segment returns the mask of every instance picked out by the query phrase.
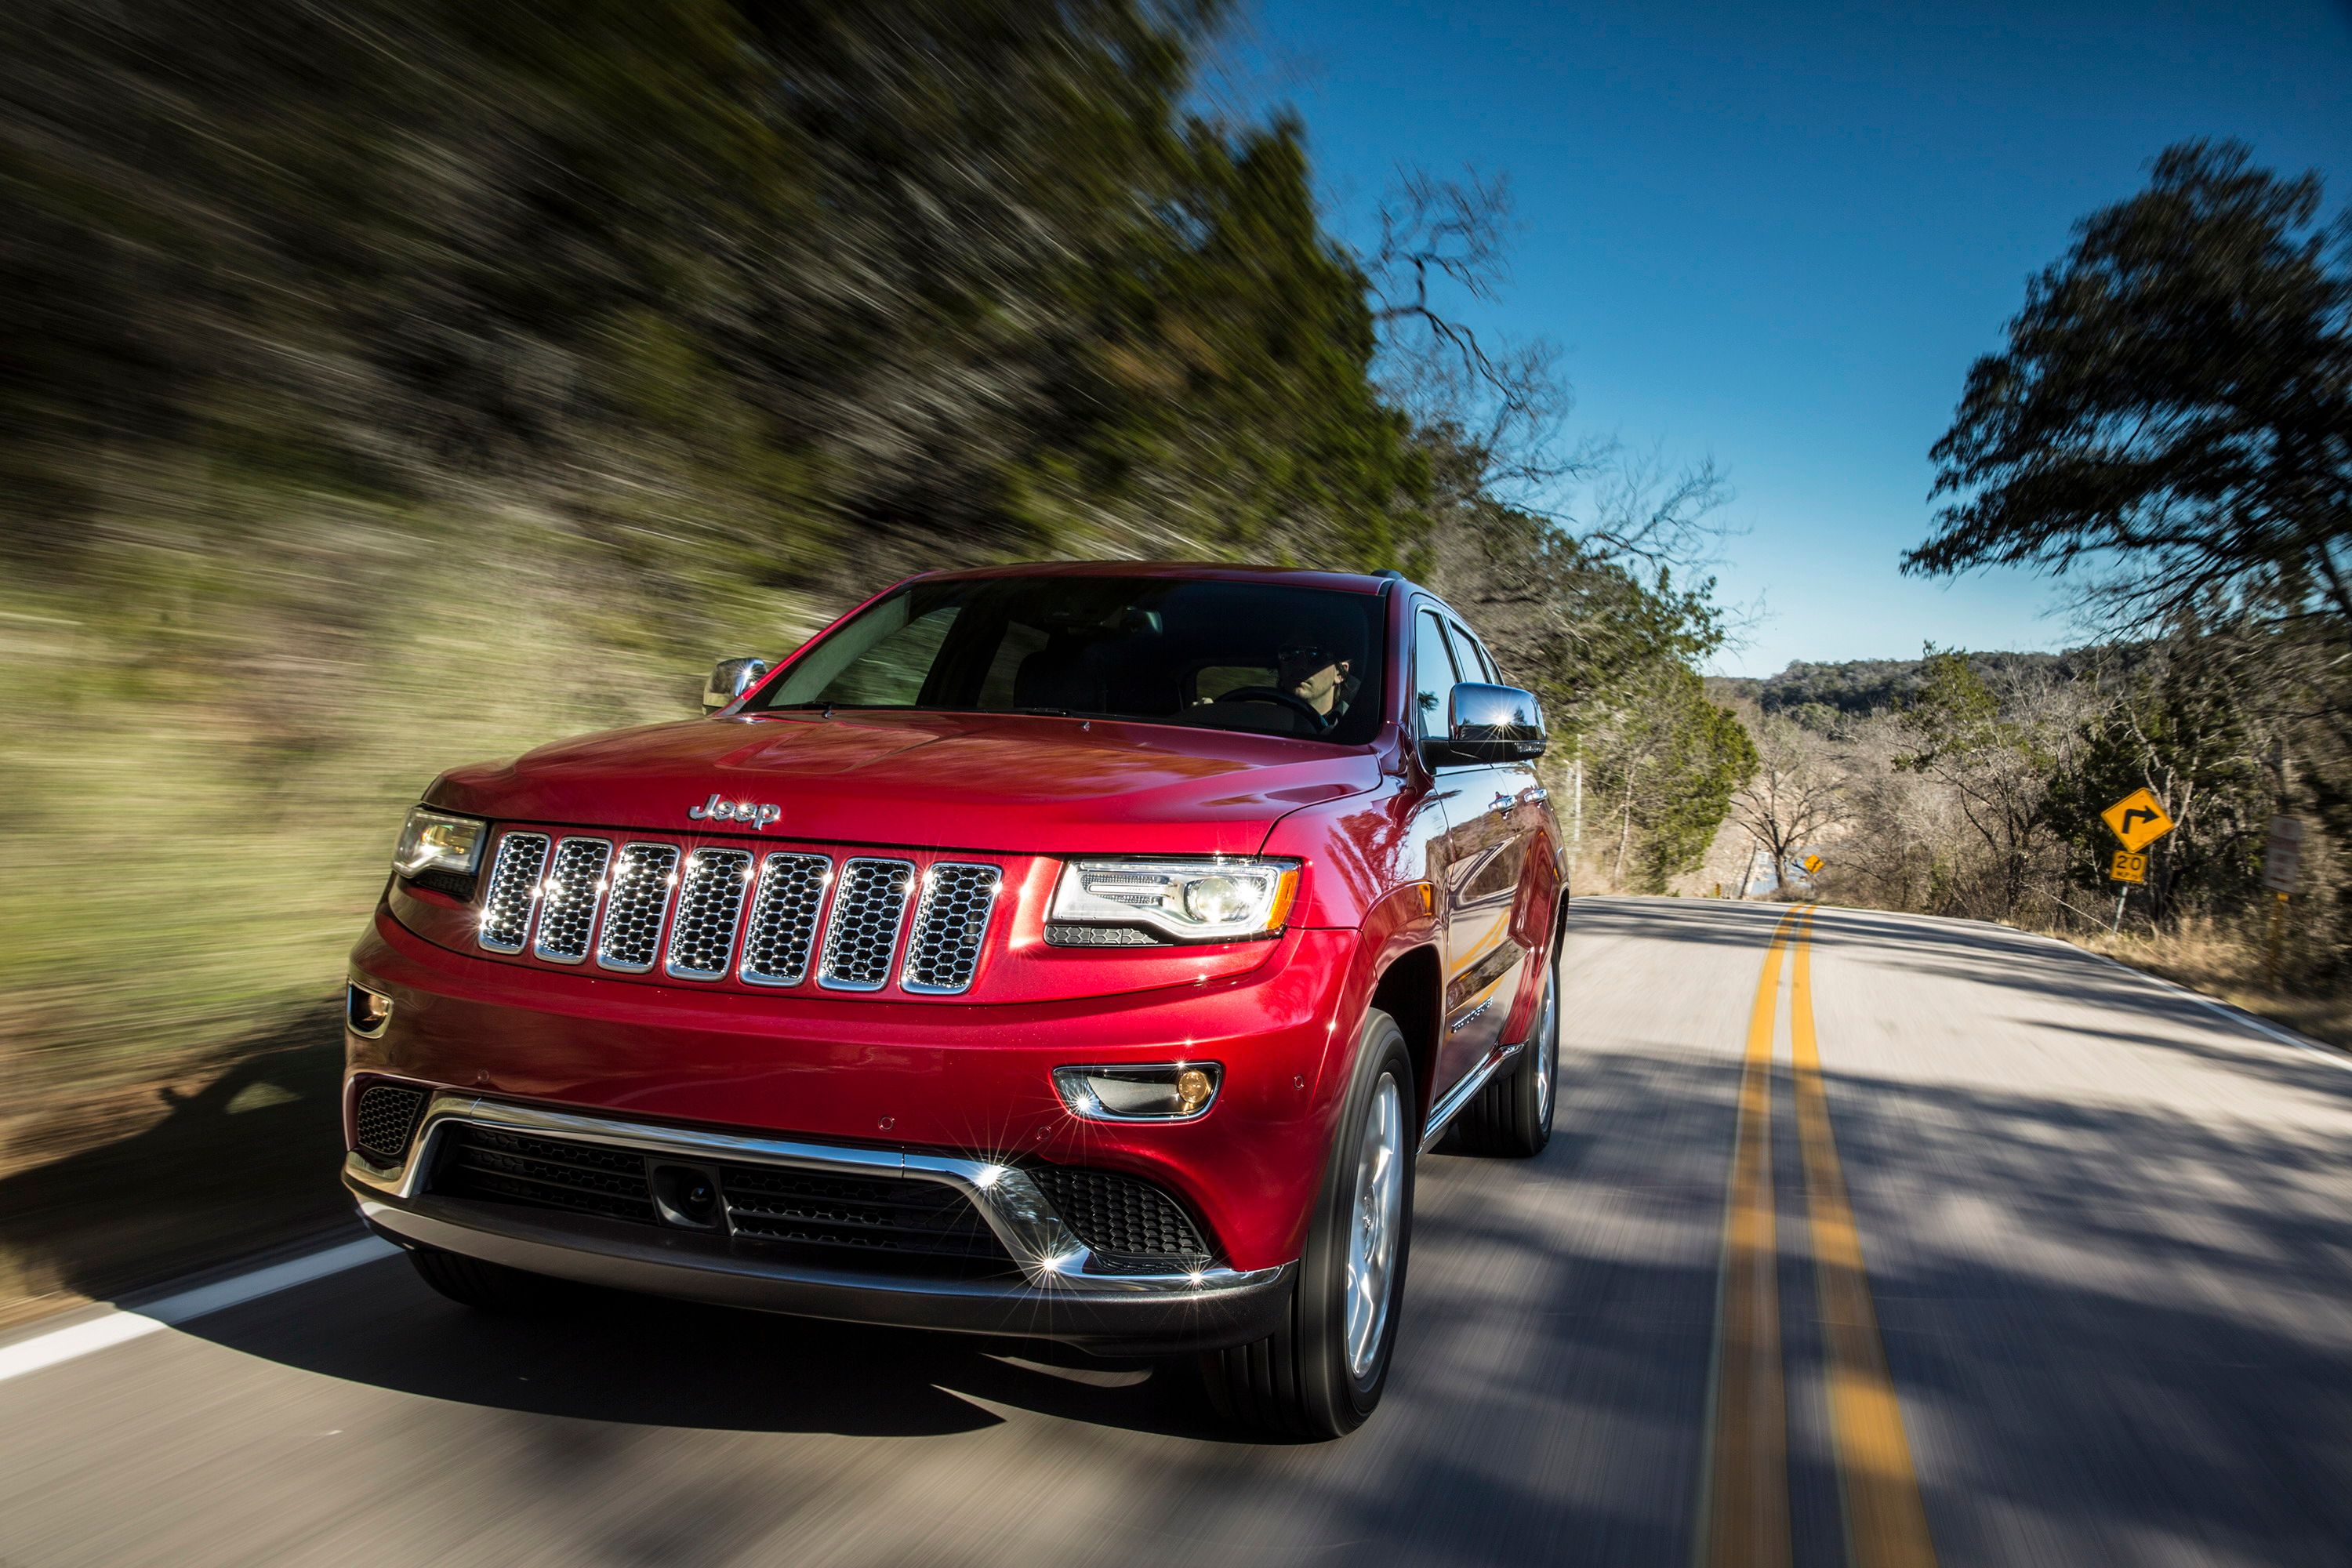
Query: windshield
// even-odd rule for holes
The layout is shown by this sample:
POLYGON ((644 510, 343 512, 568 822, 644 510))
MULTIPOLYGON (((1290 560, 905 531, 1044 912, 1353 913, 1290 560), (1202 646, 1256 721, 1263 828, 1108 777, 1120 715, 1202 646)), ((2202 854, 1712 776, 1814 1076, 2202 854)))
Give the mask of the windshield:
POLYGON ((1343 744, 1362 744, 1378 730, 1382 706, 1382 601, 1375 595, 1274 584, 1148 578, 1042 576, 916 583, 869 607, 798 659, 780 680, 748 704, 747 711, 837 707, 1046 713, 1123 719, 1307 738, 1343 744))

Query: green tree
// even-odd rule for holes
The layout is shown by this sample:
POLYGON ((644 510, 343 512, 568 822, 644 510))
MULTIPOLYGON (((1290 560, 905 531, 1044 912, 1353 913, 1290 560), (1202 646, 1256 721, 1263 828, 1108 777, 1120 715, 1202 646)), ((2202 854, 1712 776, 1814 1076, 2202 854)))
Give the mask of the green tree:
POLYGON ((2063 746, 2072 736, 2063 694, 2044 685, 1996 692, 1963 654, 1928 647, 1920 688, 1897 716, 1909 747, 1893 758, 1895 768, 1929 777, 1948 787, 1981 854, 1978 888, 1958 889, 1962 901, 2003 920, 2015 917, 2038 870, 2042 848, 2051 837, 2050 781, 2064 763, 2063 746))
POLYGON ((2147 892, 2150 921, 2161 924, 2183 908, 2223 909, 2253 894, 2266 825, 2276 803, 2273 776, 2264 763, 2274 731, 2243 698, 2249 673, 2266 663, 2262 634, 2184 635, 2165 644, 2084 723, 2080 749, 2051 782, 2047 814, 2067 845, 2069 879, 2087 891, 2111 891, 2106 874, 2116 842, 2098 814, 2134 789, 2148 788, 2176 825, 2154 847, 2147 892))
POLYGON ((2068 254, 2032 280, 2004 351, 1976 362, 1951 427, 1934 447, 1936 495, 1949 496, 1932 535, 1903 559, 1906 571, 1938 575, 1996 564, 2033 564, 2059 573, 2095 560, 2109 574, 2103 593, 2119 623, 2147 627, 2221 601, 2352 619, 2352 586, 2344 552, 2352 531, 2352 226, 2324 230, 2318 175, 2285 179, 2254 165, 2242 144, 2176 144, 2156 159, 2148 189, 2082 222, 2068 254))
POLYGON ((1685 665, 1661 660, 1622 693, 1626 701, 1587 736, 1591 793, 1609 806, 1616 831, 1612 879, 1617 885, 1648 892, 1664 892, 1673 878, 1697 868, 1738 792, 1759 767, 1756 746, 1736 715, 1707 698, 1702 679, 1685 665))

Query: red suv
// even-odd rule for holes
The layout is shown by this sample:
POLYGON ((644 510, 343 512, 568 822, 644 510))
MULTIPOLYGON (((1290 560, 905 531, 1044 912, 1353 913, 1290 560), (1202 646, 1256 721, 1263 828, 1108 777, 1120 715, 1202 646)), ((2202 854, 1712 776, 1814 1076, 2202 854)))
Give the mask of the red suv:
POLYGON ((1057 1340, 1125 1355, 1197 1357, 1219 1405, 1246 1424, 1318 1436, 1352 1430, 1381 1397, 1401 1312, 1416 1155, 1450 1128, 1458 1148, 1528 1156, 1548 1140, 1558 1049, 1553 963, 1567 899, 1559 834, 1530 764, 1546 742, 1538 709, 1444 603, 1399 576, 1118 563, 920 574, 863 604, 772 669, 753 659, 721 663, 701 719, 585 737, 441 775, 407 818, 383 898, 350 964, 345 1176, 364 1217, 446 1296, 490 1310, 530 1306, 561 1279, 821 1317, 1057 1340))

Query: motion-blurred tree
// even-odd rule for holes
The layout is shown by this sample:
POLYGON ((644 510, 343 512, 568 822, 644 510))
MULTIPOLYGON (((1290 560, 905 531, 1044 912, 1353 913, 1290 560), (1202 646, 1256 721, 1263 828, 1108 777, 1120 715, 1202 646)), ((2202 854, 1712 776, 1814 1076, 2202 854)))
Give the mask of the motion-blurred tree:
POLYGON ((1759 764, 1757 748, 1736 715, 1707 698, 1702 679, 1685 665, 1657 660, 1620 690, 1622 700, 1584 737, 1598 823, 1615 826, 1609 877, 1617 887, 1663 893, 1675 877, 1697 868, 1738 791, 1748 783, 1759 764))

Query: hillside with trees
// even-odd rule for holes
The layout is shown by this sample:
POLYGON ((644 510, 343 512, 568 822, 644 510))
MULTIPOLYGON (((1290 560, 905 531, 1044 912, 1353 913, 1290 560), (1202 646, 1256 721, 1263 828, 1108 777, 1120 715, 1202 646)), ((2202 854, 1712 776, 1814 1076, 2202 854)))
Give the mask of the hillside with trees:
POLYGON ((1744 691, 1765 763, 1734 808, 1758 845, 1804 844, 1828 862, 1818 878, 1790 885, 1843 901, 2091 931, 2114 924, 2138 939, 2133 956, 2229 992, 2269 991, 2266 946, 2279 903, 2260 880, 2269 822, 2284 815, 2305 826, 2303 879, 2281 922, 2284 996, 2261 1000, 2313 1028, 2352 1038, 2340 998, 2352 978, 2352 920, 2336 874, 2352 834, 2352 600, 2345 584, 2352 531, 2352 222, 2325 214, 2319 180, 2261 170, 2241 146, 2189 143, 2162 153, 2143 193, 2084 220, 2068 254, 2033 279, 2004 348, 1972 367, 1953 426, 1934 449, 1942 510, 1906 567, 1932 576, 2000 564, 2037 566, 2078 585, 2080 608, 2107 632, 2097 644, 2060 655, 1927 652, 1921 660, 1794 667, 1744 691), (2139 787, 2152 792, 2179 826, 2151 850, 2147 883, 2118 902, 2102 809, 2139 787))

